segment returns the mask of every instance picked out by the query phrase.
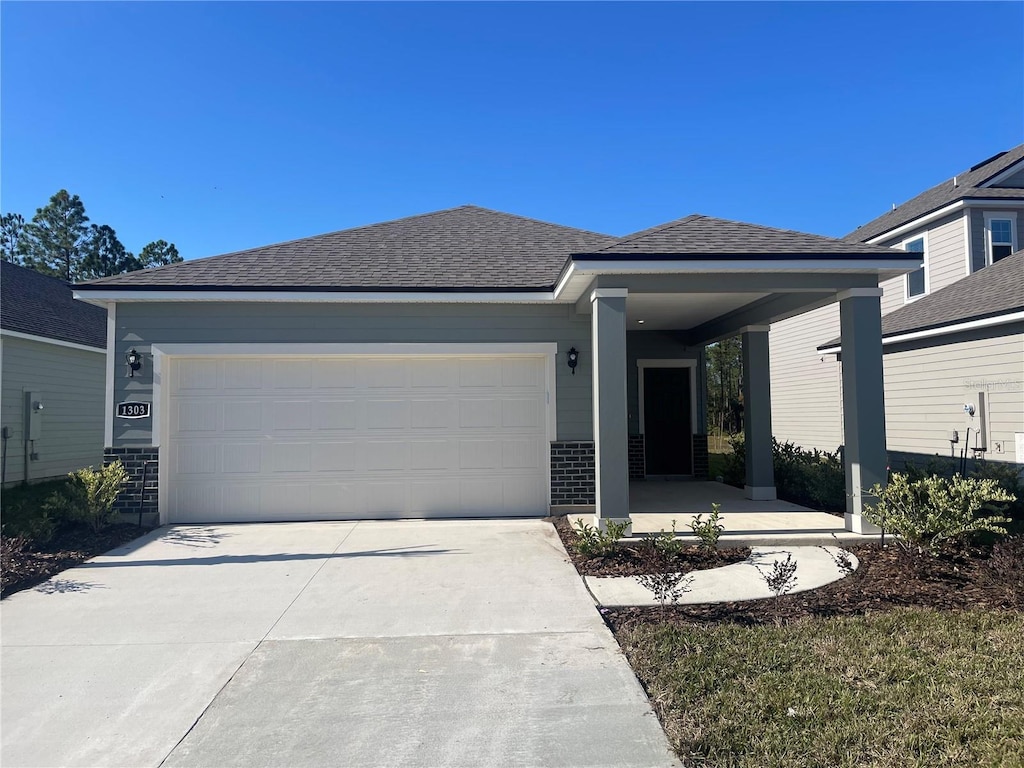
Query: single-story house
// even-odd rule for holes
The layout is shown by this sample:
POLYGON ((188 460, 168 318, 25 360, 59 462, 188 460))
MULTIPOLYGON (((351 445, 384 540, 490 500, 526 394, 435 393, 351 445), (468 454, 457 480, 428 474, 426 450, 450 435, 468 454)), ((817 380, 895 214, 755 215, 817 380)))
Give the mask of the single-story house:
POLYGON ((79 284, 75 296, 108 309, 108 390, 105 445, 107 457, 153 463, 157 480, 151 499, 140 500, 164 522, 283 520, 395 517, 547 515, 552 507, 593 503, 598 522, 629 519, 629 478, 707 475, 704 346, 741 332, 745 359, 747 495, 756 499, 774 499, 767 325, 817 306, 838 301, 841 311, 849 528, 862 531, 863 490, 886 478, 878 282, 920 267, 919 254, 695 215, 620 238, 471 206, 462 207, 79 284))
POLYGON ((87 466, 102 466, 104 456, 104 404, 106 397, 106 314, 103 309, 74 300, 70 286, 63 281, 5 261, 0 264, 0 420, 2 450, 0 469, 3 485, 55 478, 87 466))

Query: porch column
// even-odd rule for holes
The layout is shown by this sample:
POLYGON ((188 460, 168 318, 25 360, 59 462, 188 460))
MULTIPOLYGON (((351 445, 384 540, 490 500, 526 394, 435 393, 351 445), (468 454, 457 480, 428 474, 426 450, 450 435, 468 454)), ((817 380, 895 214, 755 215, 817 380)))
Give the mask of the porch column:
POLYGON ((746 497, 753 500, 772 500, 777 499, 773 467, 768 326, 748 326, 742 332, 743 391, 744 405, 743 413, 745 454, 746 460, 745 493, 746 497))
POLYGON ((879 288, 855 288, 838 293, 840 307, 845 466, 847 498, 846 528, 856 533, 877 533, 879 529, 862 519, 864 501, 870 502, 869 490, 875 483, 887 483, 887 456, 886 451, 880 298, 883 290, 879 288))
POLYGON ((595 448, 596 507, 595 524, 603 529, 608 519, 619 521, 629 520, 629 506, 626 377, 626 304, 627 290, 619 288, 599 288, 591 292, 593 368, 592 380, 593 394, 593 421, 595 448))

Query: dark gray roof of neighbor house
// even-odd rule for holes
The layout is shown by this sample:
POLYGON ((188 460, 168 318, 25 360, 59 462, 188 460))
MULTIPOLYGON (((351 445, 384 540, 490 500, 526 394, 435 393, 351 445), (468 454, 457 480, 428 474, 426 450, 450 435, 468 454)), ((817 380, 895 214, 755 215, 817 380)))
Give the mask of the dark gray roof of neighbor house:
POLYGON ((587 254, 574 254, 589 259, 682 257, 709 258, 739 257, 768 259, 829 257, 838 258, 904 258, 908 255, 903 251, 840 240, 822 236, 694 214, 683 218, 632 234, 587 254))
POLYGON ((957 201, 967 198, 978 199, 1019 199, 1024 203, 1024 188, 996 187, 980 186, 1024 158, 1024 143, 1012 149, 994 156, 955 176, 956 182, 951 178, 925 191, 894 209, 863 225, 847 235, 844 239, 861 242, 866 241, 957 201))
MULTIPOLYGON (((882 330, 883 338, 997 316, 1024 310, 1024 249, 931 294, 922 297, 882 317, 882 330)), ((818 347, 819 350, 839 346, 841 339, 837 338, 818 347)))
POLYGON ((61 280, 5 261, 0 263, 0 328, 7 330, 100 348, 106 348, 106 310, 74 299, 69 285, 61 280))
POLYGON ((132 290, 176 289, 201 290, 292 290, 347 291, 388 290, 447 291, 550 290, 571 252, 597 248, 614 241, 614 237, 468 205, 460 207, 312 237, 90 281, 81 287, 132 290))

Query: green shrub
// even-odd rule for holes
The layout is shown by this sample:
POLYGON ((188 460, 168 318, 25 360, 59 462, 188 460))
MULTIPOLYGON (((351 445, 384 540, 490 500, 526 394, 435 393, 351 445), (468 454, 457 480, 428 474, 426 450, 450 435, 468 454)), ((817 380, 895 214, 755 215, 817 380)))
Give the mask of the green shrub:
POLYGON ((1006 503, 1015 500, 992 479, 965 478, 958 475, 948 478, 935 475, 914 480, 904 473, 893 473, 886 488, 876 485, 869 491, 878 501, 866 506, 864 516, 868 521, 900 537, 900 544, 906 548, 937 554, 941 549, 963 544, 982 531, 1004 536, 1006 529, 1001 525, 1009 519, 998 514, 1006 503))
POLYGON ((698 539, 702 548, 712 551, 717 550, 718 541, 724 529, 724 525, 720 523, 720 504, 713 502, 711 513, 707 521, 703 521, 703 513, 693 516, 690 526, 694 534, 698 539))
POLYGON ((1011 463, 979 461, 969 476, 978 479, 992 479, 1008 494, 1014 497, 1013 501, 1009 502, 1003 512, 1016 523, 1024 523, 1024 480, 1023 476, 1024 472, 1019 465, 1011 463))
POLYGON ((44 505, 45 510, 63 515, 69 519, 86 523, 96 532, 117 519, 117 515, 113 510, 113 506, 119 493, 128 479, 128 475, 120 461, 116 461, 97 471, 87 467, 70 474, 65 489, 54 493, 44 505))
POLYGON ((606 556, 612 554, 616 548, 618 540, 624 536, 629 527, 631 521, 627 520, 620 522, 605 520, 605 530, 596 527, 585 523, 581 520, 576 520, 573 525, 577 538, 573 546, 575 551, 581 556, 590 558, 606 556))
MULTIPOLYGON (((780 442, 773 438, 772 451, 775 484, 779 497, 803 505, 831 511, 846 511, 845 470, 841 451, 825 452, 818 450, 805 450, 790 442, 780 442)), ((742 434, 729 438, 733 452, 725 456, 724 482, 741 488, 745 483, 745 447, 742 434)))

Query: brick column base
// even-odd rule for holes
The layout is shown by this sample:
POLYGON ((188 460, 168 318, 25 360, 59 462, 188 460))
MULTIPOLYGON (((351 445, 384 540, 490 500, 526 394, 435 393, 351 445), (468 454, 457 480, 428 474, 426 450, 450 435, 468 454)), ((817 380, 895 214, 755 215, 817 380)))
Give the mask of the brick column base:
POLYGON ((124 489, 115 501, 114 510, 123 514, 139 514, 140 508, 144 514, 154 515, 158 513, 158 447, 104 447, 104 466, 110 464, 117 460, 121 461, 129 477, 124 489), (143 488, 143 474, 146 462, 150 463, 143 488))
POLYGON ((694 477, 697 479, 709 479, 709 455, 708 436, 706 435, 692 435, 694 477))
POLYGON ((570 505, 594 505, 596 496, 595 485, 595 447, 593 441, 557 441, 551 443, 551 506, 570 505))

